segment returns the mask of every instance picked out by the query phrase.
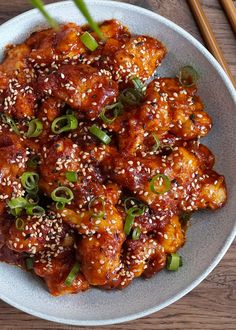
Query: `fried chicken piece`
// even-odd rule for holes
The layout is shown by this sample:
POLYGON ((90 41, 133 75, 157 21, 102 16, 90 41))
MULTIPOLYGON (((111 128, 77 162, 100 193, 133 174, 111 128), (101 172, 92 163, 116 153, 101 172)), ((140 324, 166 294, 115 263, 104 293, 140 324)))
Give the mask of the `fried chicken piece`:
MULTIPOLYGON (((81 264, 81 269, 90 285, 104 285, 115 276, 120 263, 121 248, 124 241, 123 222, 122 218, 117 209, 110 203, 112 200, 104 198, 105 204, 104 209, 101 210, 101 205, 95 206, 93 210, 81 212, 77 212, 72 210, 66 209, 62 210, 62 214, 64 221, 76 228, 78 232, 82 237, 77 243, 77 257, 81 264), (104 215, 98 216, 103 211, 104 215)), ((114 196, 115 191, 113 193, 114 196)))
POLYGON ((106 67, 110 68, 114 79, 119 82, 123 82, 123 81, 127 84, 134 77, 139 77, 143 81, 147 80, 148 78, 152 76, 166 54, 166 50, 163 44, 159 41, 151 37, 145 36, 137 36, 135 37, 131 37, 129 41, 123 44, 112 56, 108 56, 106 67))
POLYGON ((61 296, 67 294, 72 294, 84 291, 88 289, 89 285, 82 273, 80 271, 75 277, 70 285, 65 283, 67 277, 76 261, 74 255, 73 251, 69 250, 61 251, 56 257, 50 257, 50 263, 40 255, 35 259, 34 264, 34 271, 38 276, 42 277, 46 283, 51 294, 55 296, 61 296))
POLYGON ((138 111, 138 116, 139 120, 143 125, 145 127, 145 131, 149 133, 155 133, 159 138, 168 132, 170 128, 171 122, 171 113, 170 106, 167 100, 161 96, 161 93, 159 92, 159 88, 157 88, 156 80, 153 80, 147 87, 145 98, 138 111))
POLYGON ((7 241, 7 246, 11 249, 18 252, 25 252, 35 254, 46 249, 46 248, 60 251, 59 247, 62 243, 69 229, 69 228, 62 220, 58 215, 51 211, 50 212, 41 216, 27 216, 21 215, 21 221, 22 229, 20 230, 16 227, 16 223, 13 222, 9 230, 7 241))
POLYGON ((109 289, 116 288, 123 289, 129 285, 133 279, 142 276, 148 278, 152 276, 159 271, 165 267, 166 261, 166 256, 162 247, 156 240, 147 236, 142 234, 138 240, 126 239, 124 245, 124 249, 122 257, 122 262, 117 272, 116 276, 107 283, 104 288, 109 289))
POLYGON ((28 159, 28 154, 27 149, 24 143, 20 137, 13 133, 11 133, 4 128, 0 134, 0 155, 1 159, 0 166, 0 193, 1 197, 0 204, 0 214, 4 214, 3 213, 6 207, 6 201, 14 197, 21 196, 24 192, 23 188, 21 184, 20 177, 26 169, 26 163, 28 159))
POLYGON ((171 110, 172 116, 172 126, 170 132, 180 137, 185 140, 194 139, 198 137, 207 135, 213 125, 209 116, 204 110, 202 102, 200 97, 196 96, 196 86, 190 87, 183 86, 179 83, 178 79, 172 78, 157 78, 154 82, 157 90, 164 100, 168 102, 171 110))
POLYGON ((5 76, 11 77, 15 75, 17 71, 21 71, 26 68, 27 68, 27 59, 30 53, 30 49, 25 43, 21 43, 23 44, 9 46, 6 51, 5 59, 4 60, 0 65, 0 72, 1 72, 7 75, 5 76))
POLYGON ((166 253, 173 253, 177 251, 180 247, 182 247, 185 241, 185 236, 180 224, 179 217, 176 215, 170 219, 170 221, 161 231, 157 233, 158 239, 158 241, 164 249, 165 254, 166 253))
POLYGON ((55 72, 53 72, 47 76, 40 76, 38 82, 38 89, 42 95, 51 95, 71 106, 75 110, 83 112, 87 118, 93 119, 98 117, 103 107, 114 102, 118 94, 118 87, 116 82, 112 81, 109 72, 97 69, 87 65, 63 65, 55 72))
POLYGON ((69 60, 74 58, 78 58, 82 54, 86 53, 86 48, 79 38, 82 33, 81 27, 74 23, 69 23, 65 25, 60 25, 60 30, 56 31, 53 29, 48 29, 33 33, 26 41, 26 45, 32 49, 30 53, 29 60, 33 67, 43 69, 46 67, 50 66, 53 68, 57 68, 57 63, 65 60, 69 60))
POLYGON ((203 177, 203 179, 200 184, 200 189, 196 203, 197 203, 198 208, 205 208, 216 209, 220 208, 224 206, 227 200, 227 194, 226 185, 224 177, 212 170, 208 170, 203 177))

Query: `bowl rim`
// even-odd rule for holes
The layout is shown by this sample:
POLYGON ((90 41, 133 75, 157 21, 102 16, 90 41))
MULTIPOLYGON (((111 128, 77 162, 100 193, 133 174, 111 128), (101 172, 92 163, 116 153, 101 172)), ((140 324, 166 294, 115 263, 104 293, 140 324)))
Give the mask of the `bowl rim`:
MULTIPOLYGON (((205 279, 221 260, 229 248, 236 236, 236 222, 232 231, 225 241, 223 246, 219 249, 218 253, 214 258, 212 262, 198 278, 180 292, 158 305, 126 316, 113 319, 97 320, 83 320, 69 319, 48 315, 23 306, 15 302, 0 292, 0 299, 20 310, 29 314, 46 320, 64 324, 82 326, 95 326, 116 324, 130 321, 147 316, 168 306, 180 299, 192 290, 205 279)), ((234 86, 223 69, 213 56, 196 38, 172 21, 162 16, 147 9, 134 5, 117 1, 107 0, 85 0, 89 4, 98 4, 102 6, 108 4, 114 7, 125 9, 138 12, 141 14, 145 14, 157 20, 175 32, 179 34, 189 41, 195 48, 197 48, 216 70, 222 79, 236 105, 236 95, 234 86)), ((18 19, 26 20, 31 14, 35 14, 38 10, 36 9, 32 9, 16 16, 3 23, 0 27, 0 34, 2 29, 7 29, 8 26, 12 26, 18 19)), ((71 0, 66 0, 46 5, 46 8, 52 9, 57 7, 74 4, 71 0)))

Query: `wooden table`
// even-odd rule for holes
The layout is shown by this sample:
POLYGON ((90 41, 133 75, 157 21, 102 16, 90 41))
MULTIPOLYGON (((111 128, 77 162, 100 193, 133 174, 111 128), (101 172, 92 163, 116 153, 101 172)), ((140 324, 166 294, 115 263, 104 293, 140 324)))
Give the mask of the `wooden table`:
MULTIPOLYGON (((218 330, 236 329, 236 269, 235 265, 236 255, 236 243, 234 243, 224 258, 212 273, 202 283, 190 293, 179 301, 159 312, 144 318, 124 324, 97 328, 109 330, 121 329, 125 330, 134 329, 140 330, 149 329, 185 329, 190 330, 201 329, 220 329, 218 330)), ((217 0, 201 0, 202 3, 216 35, 218 41, 223 50, 226 59, 235 77, 236 75, 236 43, 233 33, 222 9, 217 0)), ((125 2, 142 6, 158 13, 168 18, 184 28, 201 42, 202 40, 191 13, 185 0, 122 0, 125 2)), ((38 319, 19 311, 3 302, 0 302, 0 330, 7 330, 15 329, 26 330, 36 329, 40 330, 53 329, 82 329, 81 327, 77 327, 61 325, 38 319)), ((0 2, 0 21, 1 23, 31 8, 26 0, 11 0, 0 2)), ((45 1, 46 4, 58 1, 45 1)))

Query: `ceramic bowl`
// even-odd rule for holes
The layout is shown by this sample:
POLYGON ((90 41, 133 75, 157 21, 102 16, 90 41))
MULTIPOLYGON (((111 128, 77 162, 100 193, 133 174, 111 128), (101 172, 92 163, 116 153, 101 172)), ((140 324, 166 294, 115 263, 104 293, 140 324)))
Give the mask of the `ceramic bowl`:
MULTIPOLYGON (((159 75, 174 76, 183 65, 191 65, 196 68, 200 76, 199 85, 199 93, 205 105, 206 110, 212 117, 214 126, 207 138, 203 139, 203 143, 207 144, 216 156, 216 170, 225 175, 228 187, 228 204, 222 209, 214 212, 210 211, 200 212, 194 215, 185 246, 180 250, 185 264, 177 273, 163 271, 149 280, 136 280, 127 288, 123 291, 104 291, 96 289, 91 289, 85 293, 56 298, 51 296, 42 282, 30 274, 8 265, 0 264, 0 298, 13 306, 28 313, 48 320, 75 325, 100 325, 118 323, 138 318, 160 310, 179 299, 190 291, 206 277, 223 257, 233 240, 236 232, 235 216, 236 182, 236 113, 235 109, 236 99, 235 90, 221 67, 206 49, 188 33, 170 21, 154 13, 144 9, 123 3, 98 0, 88 0, 89 8, 97 21, 102 21, 106 19, 116 18, 129 27, 132 32, 139 34, 147 34, 159 39, 168 47, 168 53, 159 71, 159 75)), ((0 56, 3 56, 4 48, 8 44, 21 42, 34 30, 46 24, 37 10, 31 10, 7 22, 0 27, 0 56)), ((50 13, 60 22, 72 21, 83 25, 85 21, 71 1, 66 1, 46 6, 50 13)))

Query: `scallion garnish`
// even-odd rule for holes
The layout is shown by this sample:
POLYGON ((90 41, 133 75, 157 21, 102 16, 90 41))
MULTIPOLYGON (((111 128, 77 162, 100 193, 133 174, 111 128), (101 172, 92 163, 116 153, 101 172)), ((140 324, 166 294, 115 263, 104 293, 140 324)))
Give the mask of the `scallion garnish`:
POLYGON ((143 209, 146 208, 146 205, 145 205, 137 199, 133 197, 129 197, 124 200, 124 207, 126 212, 128 212, 128 210, 132 207, 138 207, 143 209))
POLYGON ((90 26, 96 33, 100 39, 104 40, 104 37, 98 25, 93 19, 91 16, 87 7, 83 0, 73 0, 75 4, 79 9, 88 22, 90 26))
POLYGON ((58 203, 66 204, 72 201, 74 197, 73 192, 68 187, 64 186, 61 186, 57 188, 51 193, 51 196, 52 200, 58 203))
POLYGON ((38 191, 38 187, 39 175, 35 172, 24 172, 21 177, 21 182, 23 186, 26 190, 26 191, 32 195, 36 194, 38 191))
POLYGON ((64 132, 70 131, 76 129, 78 126, 78 122, 77 118, 73 115, 63 115, 65 116, 58 117, 52 122, 51 129, 54 134, 60 134, 64 132))
POLYGON ((153 151, 155 152, 159 149, 161 145, 160 141, 155 133, 152 133, 153 139, 154 137, 155 145, 153 147, 153 151))
POLYGON ((61 210, 63 210, 65 207, 65 203, 61 202, 57 202, 56 205, 56 209, 61 210))
POLYGON ((167 257, 167 261, 166 266, 167 270, 174 271, 176 271, 183 265, 181 256, 177 253, 172 253, 167 257))
POLYGON ((5 114, 2 114, 1 116, 3 123, 4 123, 10 126, 10 127, 13 131, 15 133, 18 135, 20 135, 20 132, 17 126, 16 125, 15 121, 9 116, 5 114))
POLYGON ((134 223, 134 219, 135 217, 133 215, 129 214, 126 217, 125 221, 124 230, 124 231, 126 235, 129 235, 131 230, 134 223))
POLYGON ((90 33, 86 31, 86 32, 83 33, 80 37, 80 38, 82 42, 89 50, 93 51, 97 49, 98 45, 97 41, 95 39, 90 33))
POLYGON ((97 218, 103 218, 105 214, 105 207, 106 203, 104 199, 101 197, 96 197, 92 199, 89 204, 89 210, 95 212, 97 212, 92 214, 92 217, 97 218), (97 211, 97 207, 99 207, 99 203, 102 207, 102 211, 98 212, 97 211))
POLYGON ((107 124, 112 124, 122 112, 124 107, 123 106, 121 102, 118 102, 111 105, 104 107, 100 115, 100 118, 107 124), (113 117, 107 117, 106 114, 109 110, 112 110, 113 114, 113 117))
POLYGON ((29 257, 30 258, 26 258, 25 261, 26 269, 28 270, 32 270, 34 266, 34 259, 29 257))
POLYGON ((37 205, 33 205, 26 207, 26 212, 29 216, 30 215, 40 216, 45 214, 45 211, 41 206, 37 205))
POLYGON ((19 218, 17 218, 15 222, 16 229, 20 231, 23 231, 25 227, 25 223, 23 219, 19 218))
POLYGON ((180 69, 178 79, 179 77, 179 81, 183 86, 190 87, 196 84, 196 83, 198 79, 198 74, 195 69, 191 66, 184 66, 184 67, 180 69))
POLYGON ((72 171, 67 171, 65 174, 67 180, 72 183, 76 183, 78 179, 77 174, 76 172, 72 171))
POLYGON ((46 10, 44 6, 44 4, 42 0, 30 0, 34 7, 38 8, 38 9, 47 21, 51 27, 55 29, 55 30, 59 30, 59 26, 57 22, 52 18, 46 10))
POLYGON ((12 210, 18 210, 18 211, 23 209, 28 205, 28 201, 23 197, 20 196, 20 197, 13 198, 9 201, 7 203, 8 207, 12 210))
POLYGON ((132 240, 138 240, 140 238, 141 232, 141 228, 139 227, 135 227, 132 233, 132 240))
POLYGON ((36 168, 38 165, 40 160, 40 156, 36 155, 33 155, 27 162, 27 166, 31 168, 36 168))
POLYGON ((66 286, 70 286, 73 282, 79 273, 80 271, 80 266, 79 262, 76 262, 72 268, 70 272, 64 282, 64 283, 66 286))
POLYGON ((124 104, 133 105, 137 105, 141 102, 142 96, 136 89, 132 88, 128 88, 124 90, 123 90, 120 95, 120 102, 122 102, 124 104))
POLYGON ((154 193, 159 194, 163 194, 169 191, 171 183, 168 177, 164 174, 157 174, 151 179, 150 184, 150 190, 154 193))
POLYGON ((144 95, 145 91, 145 87, 141 80, 139 78, 135 77, 132 79, 133 85, 134 83, 134 88, 142 95, 144 95))
POLYGON ((132 207, 126 211, 127 213, 128 214, 134 217, 139 216, 144 214, 146 210, 146 206, 144 204, 143 208, 137 207, 136 206, 132 207))
POLYGON ((93 125, 89 128, 90 133, 91 133, 95 136, 105 144, 109 144, 111 142, 111 138, 102 130, 96 125, 95 124, 93 125))
POLYGON ((38 195, 35 195, 27 194, 25 198, 27 201, 29 205, 37 205, 39 203, 39 199, 38 195))
POLYGON ((43 130, 43 126, 42 122, 38 119, 34 119, 30 121, 28 125, 28 130, 26 134, 26 137, 30 138, 33 137, 37 137, 41 134, 43 130))

